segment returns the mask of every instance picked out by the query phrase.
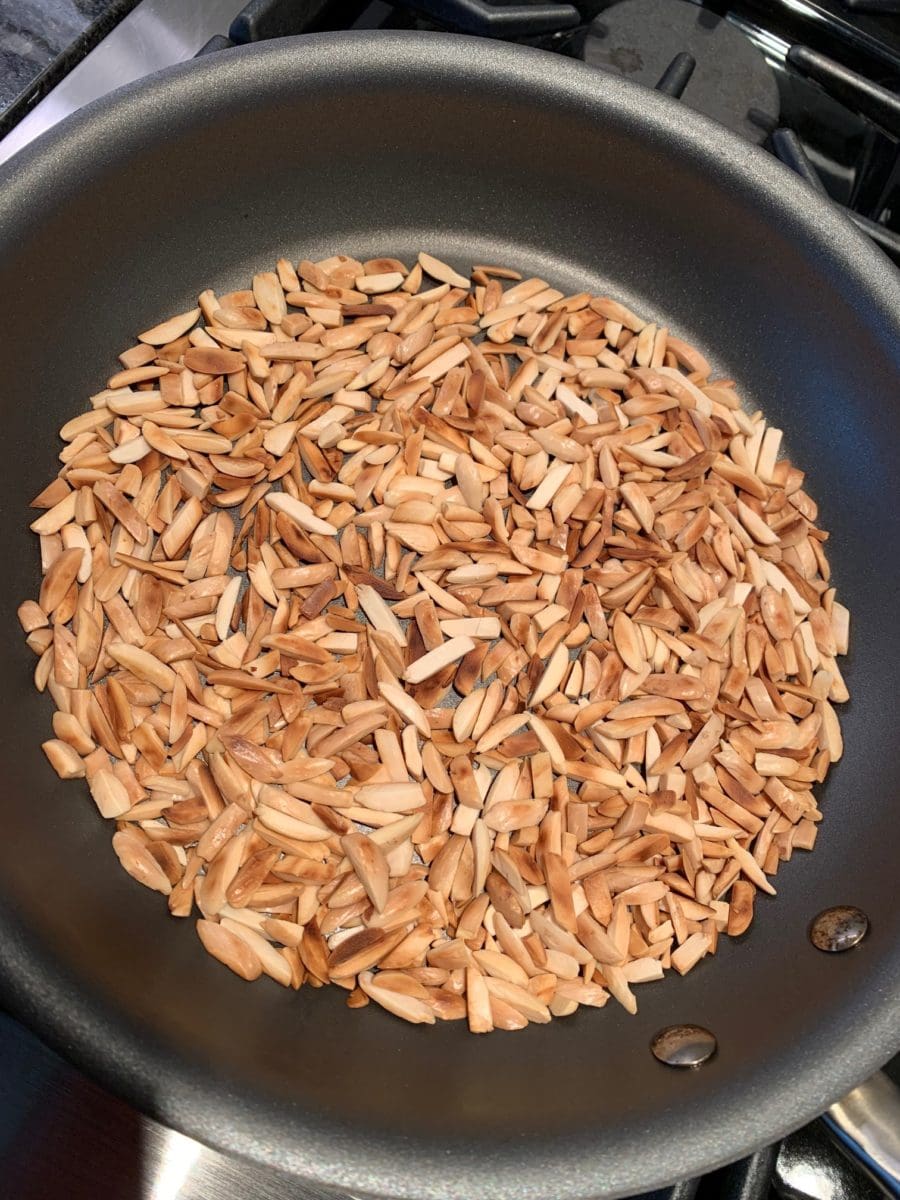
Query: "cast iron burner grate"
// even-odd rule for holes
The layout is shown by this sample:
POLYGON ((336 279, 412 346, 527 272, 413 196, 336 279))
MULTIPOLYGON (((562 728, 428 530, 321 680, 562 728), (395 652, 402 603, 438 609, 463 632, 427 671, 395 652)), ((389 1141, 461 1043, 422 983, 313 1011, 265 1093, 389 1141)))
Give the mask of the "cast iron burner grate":
POLYGON ((592 22, 584 41, 583 56, 586 63, 653 87, 678 55, 688 55, 695 66, 682 92, 685 104, 759 145, 767 138, 766 125, 776 124, 781 108, 777 81, 762 52, 736 26, 712 12, 686 0, 620 0, 592 22), (760 122, 756 114, 763 114, 765 119, 760 122))

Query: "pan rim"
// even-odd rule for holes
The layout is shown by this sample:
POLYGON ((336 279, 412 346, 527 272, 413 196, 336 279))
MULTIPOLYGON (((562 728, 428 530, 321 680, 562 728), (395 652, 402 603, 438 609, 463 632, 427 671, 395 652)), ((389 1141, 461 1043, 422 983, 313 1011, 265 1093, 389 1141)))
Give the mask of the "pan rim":
MULTIPOLYGON (((789 1080, 783 1074, 752 1119, 735 1093, 714 1127, 687 1127, 673 1155, 626 1159, 625 1146, 614 1152, 597 1144, 541 1143, 543 1182, 522 1179, 522 1146, 499 1147, 491 1157, 460 1156, 441 1174, 436 1159, 387 1136, 284 1122, 280 1131, 290 1130, 290 1147, 272 1147, 261 1120, 218 1089, 169 1055, 167 1094, 160 1094, 160 1052, 114 1014, 99 1015, 87 990, 73 995, 53 964, 5 909, 0 912, 0 968, 12 1010, 56 1048, 142 1110, 216 1148, 269 1166, 276 1165, 311 1183, 327 1184, 360 1194, 448 1199, 466 1194, 506 1198, 554 1196, 559 1200, 622 1196, 726 1163, 800 1126, 878 1067, 900 1041, 896 1008, 896 977, 885 970, 882 993, 869 1006, 866 1019, 841 1027, 841 1047, 830 1060, 797 1054, 798 1070, 789 1080)), ((299 88, 325 79, 331 63, 357 61, 361 73, 414 65, 418 71, 453 71, 456 77, 486 83, 514 79, 544 93, 548 102, 629 119, 649 135, 674 137, 694 163, 713 162, 760 208, 765 207, 816 249, 839 276, 866 293, 884 321, 880 337, 892 340, 900 366, 900 274, 840 213, 766 153, 670 99, 546 52, 455 35, 369 32, 307 35, 237 48, 165 70, 98 100, 67 119, 0 169, 0 229, 11 225, 16 208, 42 179, 46 186, 104 132, 125 119, 161 124, 162 95, 185 99, 208 88, 249 90, 251 76, 296 80, 299 88)))

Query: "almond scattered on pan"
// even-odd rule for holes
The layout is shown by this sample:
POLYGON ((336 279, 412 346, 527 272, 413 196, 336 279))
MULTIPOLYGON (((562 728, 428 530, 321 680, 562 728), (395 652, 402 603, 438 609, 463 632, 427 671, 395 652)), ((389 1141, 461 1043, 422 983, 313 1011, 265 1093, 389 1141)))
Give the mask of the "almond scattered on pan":
POLYGON ((634 986, 689 969, 751 923, 756 898, 795 849, 812 849, 821 815, 812 790, 843 750, 834 703, 848 699, 836 658, 847 651, 849 612, 836 601, 816 510, 799 470, 779 456, 782 433, 743 411, 731 380, 715 379, 700 352, 606 296, 564 293, 502 267, 475 266, 469 279, 424 252, 412 267, 395 259, 280 262, 240 292, 200 294, 197 306, 144 332, 86 411, 63 426, 60 474, 34 501, 43 575, 39 598, 21 604, 19 618, 38 660, 34 681, 57 705, 45 754, 61 778, 85 778, 100 813, 114 822, 113 849, 130 876, 164 895, 174 917, 195 918, 203 947, 246 980, 265 974, 286 986, 339 984, 352 1008, 374 1003, 413 1023, 466 1018, 473 1032, 519 1028, 614 999, 635 1012, 634 986))

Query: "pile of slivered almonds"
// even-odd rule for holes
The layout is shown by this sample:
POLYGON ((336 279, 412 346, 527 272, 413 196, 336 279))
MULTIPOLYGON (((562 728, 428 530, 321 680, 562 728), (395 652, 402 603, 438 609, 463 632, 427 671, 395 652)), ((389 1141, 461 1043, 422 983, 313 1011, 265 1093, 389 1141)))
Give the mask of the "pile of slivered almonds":
POLYGON ((833 704, 848 697, 835 657, 848 649, 848 610, 836 601, 816 510, 798 469, 779 457, 781 432, 743 411, 731 381, 714 378, 701 353, 608 297, 563 292, 503 267, 476 266, 468 278, 424 252, 412 268, 390 257, 362 263, 344 255, 256 274, 251 289, 199 296, 199 306, 144 332, 87 411, 63 425, 60 474, 35 500, 43 575, 39 598, 18 611, 38 663, 34 680, 57 704, 46 756, 61 778, 85 778, 126 872, 166 896, 173 917, 197 917, 199 939, 215 958, 249 981, 264 973, 285 986, 338 984, 351 1008, 375 1003, 412 1023, 466 1019, 472 1032, 519 1028, 614 999, 634 1013, 633 986, 690 969, 751 923, 755 896, 796 849, 812 849, 821 816, 813 792, 843 748, 833 704))

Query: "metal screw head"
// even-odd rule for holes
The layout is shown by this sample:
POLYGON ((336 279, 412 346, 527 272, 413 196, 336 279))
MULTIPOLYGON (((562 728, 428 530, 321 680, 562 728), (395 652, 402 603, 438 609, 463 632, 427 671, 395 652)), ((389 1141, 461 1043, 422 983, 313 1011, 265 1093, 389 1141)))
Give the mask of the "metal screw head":
POLYGON ((841 905, 824 910, 815 917, 809 926, 809 937, 815 947, 823 952, 836 953, 851 949, 859 944, 868 932, 869 922, 865 913, 857 907, 841 905))
POLYGON ((683 1024, 666 1027, 659 1031, 652 1039, 650 1045, 651 1052, 663 1064, 673 1067, 696 1069, 709 1060, 716 1053, 717 1043, 715 1036, 705 1028, 697 1025, 683 1024))

